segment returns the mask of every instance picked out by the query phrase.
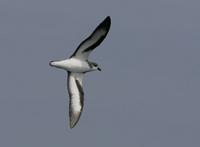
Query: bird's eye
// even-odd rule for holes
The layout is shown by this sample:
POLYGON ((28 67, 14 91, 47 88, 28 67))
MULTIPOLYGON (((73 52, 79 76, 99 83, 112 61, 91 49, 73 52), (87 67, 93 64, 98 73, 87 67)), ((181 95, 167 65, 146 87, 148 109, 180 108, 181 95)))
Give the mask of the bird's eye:
POLYGON ((94 67, 95 67, 99 66, 95 63, 93 63, 94 67))

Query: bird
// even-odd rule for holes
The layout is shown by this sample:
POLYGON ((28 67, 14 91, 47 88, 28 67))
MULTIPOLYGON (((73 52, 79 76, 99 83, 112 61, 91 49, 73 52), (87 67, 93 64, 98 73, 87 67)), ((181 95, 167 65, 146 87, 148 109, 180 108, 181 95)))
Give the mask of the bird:
POLYGON ((95 29, 90 36, 80 43, 73 54, 67 59, 61 60, 54 60, 49 62, 50 66, 58 68, 63 69, 68 72, 67 82, 67 86, 69 97, 69 124, 70 128, 74 128, 79 120, 83 109, 84 103, 83 79, 85 73, 93 71, 101 71, 101 69, 97 63, 88 60, 90 54, 96 47, 100 45, 107 35, 110 29, 111 24, 111 20, 110 16, 107 16, 95 29))

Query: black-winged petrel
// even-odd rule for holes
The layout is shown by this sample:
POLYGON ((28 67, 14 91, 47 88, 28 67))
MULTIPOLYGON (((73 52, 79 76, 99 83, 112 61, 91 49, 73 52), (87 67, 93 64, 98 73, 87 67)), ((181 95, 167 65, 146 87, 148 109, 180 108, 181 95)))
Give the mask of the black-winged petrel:
POLYGON ((69 112, 70 128, 73 128, 77 123, 80 117, 82 110, 83 110, 84 98, 83 84, 82 83, 84 74, 87 72, 98 70, 100 71, 101 70, 98 65, 97 63, 92 62, 88 61, 88 58, 90 54, 105 38, 110 29, 111 21, 110 17, 108 16, 100 23, 90 36, 81 43, 74 52, 69 59, 62 60, 56 61, 51 61, 49 64, 54 67, 63 69, 67 71, 68 73, 68 77, 67 82, 69 97, 70 101, 69 102, 69 112))

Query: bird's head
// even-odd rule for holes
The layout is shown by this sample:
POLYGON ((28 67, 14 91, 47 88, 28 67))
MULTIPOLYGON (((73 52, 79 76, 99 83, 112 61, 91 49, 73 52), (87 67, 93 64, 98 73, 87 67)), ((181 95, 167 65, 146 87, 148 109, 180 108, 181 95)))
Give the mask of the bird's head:
POLYGON ((91 62, 91 65, 93 70, 97 70, 101 71, 101 69, 97 63, 91 62))

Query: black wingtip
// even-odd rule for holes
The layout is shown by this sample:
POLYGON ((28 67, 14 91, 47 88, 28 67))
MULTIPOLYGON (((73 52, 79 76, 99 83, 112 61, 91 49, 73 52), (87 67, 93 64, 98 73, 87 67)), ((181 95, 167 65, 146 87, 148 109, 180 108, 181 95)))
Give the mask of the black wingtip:
POLYGON ((98 27, 96 29, 100 28, 104 28, 108 31, 110 28, 111 24, 111 20, 110 16, 108 16, 101 22, 103 23, 100 23, 98 27))
POLYGON ((102 23, 109 25, 110 25, 111 21, 111 20, 110 16, 107 16, 102 23))
POLYGON ((109 16, 108 15, 105 19, 105 20, 110 21, 111 21, 111 17, 109 16))
POLYGON ((74 128, 77 124, 80 118, 82 110, 78 113, 75 113, 71 112, 74 114, 70 114, 70 125, 69 123, 70 129, 74 128))

